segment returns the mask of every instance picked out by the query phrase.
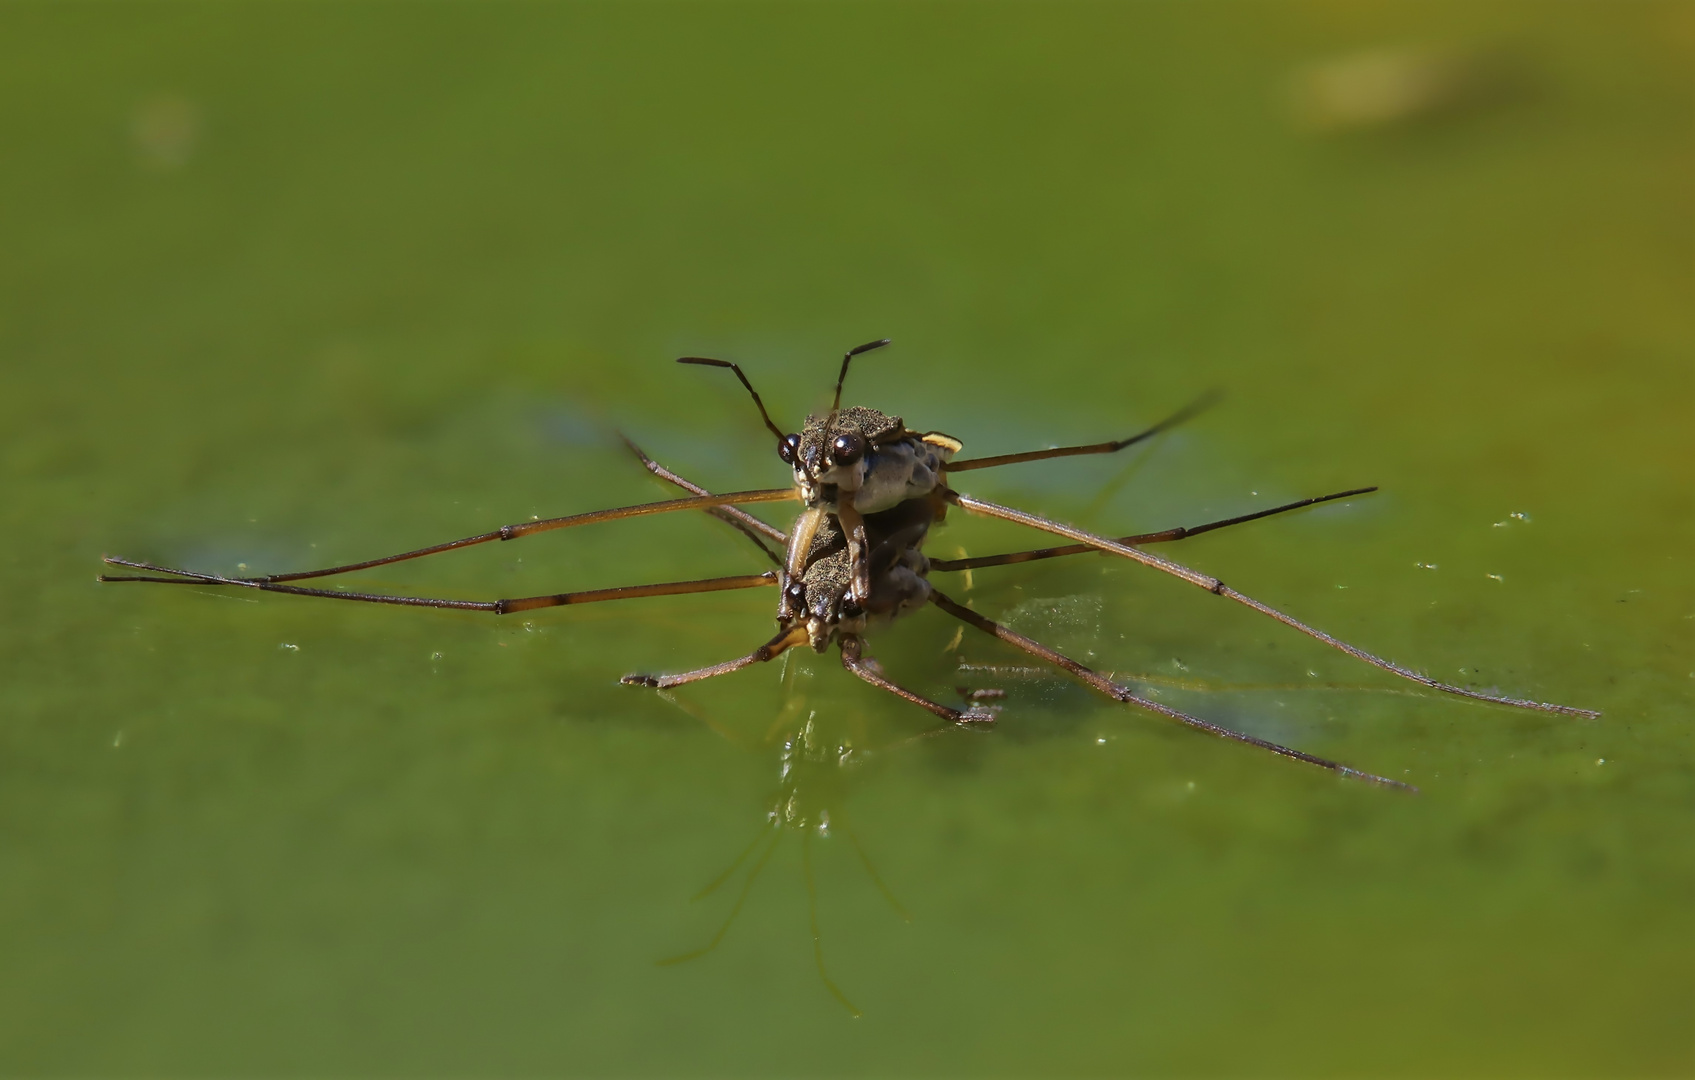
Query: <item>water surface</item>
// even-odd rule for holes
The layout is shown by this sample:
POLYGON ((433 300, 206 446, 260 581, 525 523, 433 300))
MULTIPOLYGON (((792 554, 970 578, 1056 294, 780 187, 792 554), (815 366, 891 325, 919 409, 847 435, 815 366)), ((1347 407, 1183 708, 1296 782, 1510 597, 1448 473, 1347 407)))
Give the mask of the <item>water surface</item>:
MULTIPOLYGON (((1691 104, 1687 5, 1595 5, 11 6, 0 13, 0 453, 9 554, 0 567, 0 1068, 27 1073, 800 1073, 1665 1074, 1694 1068, 1691 833, 1691 104), (848 395, 991 453, 1127 434, 1216 386, 1223 404, 1134 454, 961 475, 963 489, 1117 534, 1195 522, 1366 483, 1381 493, 1163 549, 1320 627, 1446 680, 1605 710, 1597 723, 1482 706, 1416 690, 1182 583, 1093 555, 947 578, 951 594, 1202 716, 1419 785, 1410 798, 1192 733, 1089 695, 930 611, 873 643, 893 677, 950 702, 963 684, 1009 691, 994 732, 949 732, 810 654, 663 698, 616 685, 620 673, 716 662, 767 637, 772 596, 728 593, 494 617, 93 583, 103 551, 223 572, 289 570, 395 551, 516 521, 666 496, 610 437, 619 428, 698 482, 729 490, 783 482, 768 436, 731 380, 669 363, 682 352, 739 359, 786 424, 824 402, 842 348, 885 335, 896 348, 863 358, 848 395)), ((485 598, 759 570, 745 540, 700 514, 556 533, 364 574, 361 586, 485 598)), ((943 557, 1039 545, 1039 537, 955 515, 932 543, 943 557)))

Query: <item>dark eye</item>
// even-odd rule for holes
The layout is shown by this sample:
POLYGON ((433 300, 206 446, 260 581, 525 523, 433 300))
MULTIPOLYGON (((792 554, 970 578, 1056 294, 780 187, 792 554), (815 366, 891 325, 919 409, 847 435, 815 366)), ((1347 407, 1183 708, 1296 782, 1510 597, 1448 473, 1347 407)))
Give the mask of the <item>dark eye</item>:
POLYGON ((792 466, 796 462, 800 445, 800 436, 796 434, 788 434, 778 445, 778 455, 786 463, 792 466))
POLYGON ((856 463, 863 455, 865 448, 864 440, 859 434, 846 432, 837 436, 832 445, 832 461, 838 465, 850 465, 856 463))

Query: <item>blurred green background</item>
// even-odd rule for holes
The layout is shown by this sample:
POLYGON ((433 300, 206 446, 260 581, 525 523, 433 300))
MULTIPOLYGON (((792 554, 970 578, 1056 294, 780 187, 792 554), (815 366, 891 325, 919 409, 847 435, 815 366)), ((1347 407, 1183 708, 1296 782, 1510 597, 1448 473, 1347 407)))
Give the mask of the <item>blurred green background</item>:
MULTIPOLYGON (((0 15, 0 803, 0 1069, 8 1073, 776 1073, 1683 1074, 1695 1069, 1692 481, 1695 26, 1688 3, 1339 4, 6 4, 0 15), (1452 680, 1606 710, 1599 723, 1520 713, 1417 692, 1193 588, 1093 556, 937 579, 977 607, 1201 715, 1420 785, 1408 798, 1194 734, 1009 666, 1021 659, 930 610, 872 643, 894 677, 948 701, 962 683, 1010 691, 995 731, 926 733, 931 719, 809 655, 660 698, 614 680, 738 655, 770 633, 767 591, 609 604, 506 618, 94 583, 103 551, 223 572, 296 569, 407 548, 515 521, 667 496, 611 439, 621 428, 688 476, 721 489, 783 483, 767 434, 730 378, 670 364, 683 352, 739 359, 786 425, 824 402, 842 348, 885 335, 896 348, 864 358, 847 395, 991 453, 1127 434, 1215 386, 1225 403, 1135 455, 962 474, 962 489, 1116 533, 1190 523, 1363 483, 1383 493, 1162 549, 1349 640, 1452 680), (763 835, 777 840, 718 947, 697 959, 743 896, 745 876, 690 900, 763 835)), ((361 585, 487 598, 760 569, 755 552, 699 514, 605 525, 388 568, 361 585)), ((931 543, 940 556, 1037 546, 1041 538, 957 516, 931 543)))

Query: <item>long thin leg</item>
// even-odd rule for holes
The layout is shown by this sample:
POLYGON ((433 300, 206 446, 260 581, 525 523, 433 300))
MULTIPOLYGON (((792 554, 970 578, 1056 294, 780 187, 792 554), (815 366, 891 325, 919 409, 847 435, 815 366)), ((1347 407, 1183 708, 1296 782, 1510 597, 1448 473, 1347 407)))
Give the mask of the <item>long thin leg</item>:
POLYGON ((919 706, 954 724, 993 722, 993 715, 976 709, 961 712, 927 699, 888 680, 879 673, 874 665, 863 658, 861 640, 856 637, 843 637, 840 641, 841 660, 845 668, 866 682, 919 706))
MULTIPOLYGON (((779 546, 786 545, 787 535, 782 531, 735 506, 710 507, 706 512, 736 528, 745 535, 772 561, 778 565, 782 564, 782 556, 766 545, 762 537, 767 537, 775 541, 779 546)), ((645 453, 640 447, 627 437, 623 437, 626 445, 653 475, 695 495, 709 495, 708 491, 659 464, 645 453)))
POLYGON ((1415 791, 1411 785, 1358 770, 1345 765, 1217 725, 1140 696, 1095 671, 956 602, 934 590, 930 596, 933 603, 976 628, 1061 668, 1088 685, 1116 701, 1136 705, 1189 726, 1219 737, 1248 744, 1354 778, 1381 785, 1415 791))
MULTIPOLYGON (((1115 542, 1128 546, 1167 542, 1184 539, 1229 526, 1240 524, 1326 502, 1374 492, 1379 489, 1372 486, 1297 501, 1261 511, 1191 527, 1182 527, 1116 538, 1115 542)), ((1050 548, 956 560, 930 559, 931 570, 962 571, 1098 551, 1096 547, 1084 543, 1050 548)))
POLYGON ((241 579, 179 570, 141 562, 108 557, 105 562, 159 573, 180 575, 176 578, 101 575, 96 579, 102 582, 143 582, 167 584, 233 586, 269 592, 391 605, 491 612, 497 615, 552 607, 623 599, 741 589, 778 584, 775 571, 758 574, 581 591, 522 598, 508 598, 489 601, 476 601, 339 591, 274 584, 267 579, 241 579))
POLYGON ((821 934, 817 913, 817 891, 812 866, 810 847, 811 833, 809 829, 801 834, 803 874, 808 896, 809 920, 816 965, 820 978, 833 997, 855 1018, 861 1018, 863 1014, 845 995, 830 977, 825 967, 821 934))
POLYGON ((781 632, 775 637, 746 656, 711 666, 677 674, 657 676, 633 673, 623 676, 620 681, 626 685, 642 686, 663 689, 698 681, 737 671, 754 664, 769 661, 789 648, 804 643, 808 638, 804 627, 796 627, 781 632))
MULTIPOLYGON (((1139 671, 1126 674, 1115 670, 1102 673, 1115 681, 1123 677, 1135 683, 1184 691, 1214 694, 1227 693, 1313 692, 1320 691, 1418 697, 1420 693, 1409 688, 1376 686, 1331 682, 1253 683, 1230 683, 1165 676, 1139 671)), ((1034 666, 968 662, 962 661, 957 669, 960 673, 1030 681, 1050 679, 1053 675, 1048 669, 1034 666)), ((997 698, 1005 694, 1001 689, 973 690, 962 685, 958 690, 964 695, 987 694, 997 698)))
POLYGON ((1221 581, 1159 556, 1037 515, 981 500, 949 490, 945 497, 965 510, 1029 526, 1074 540, 1096 549, 1125 557, 1170 574, 1215 594, 1238 602, 1366 663, 1433 689, 1471 699, 1529 709, 1595 719, 1601 715, 1597 712, 1569 706, 1486 694, 1443 683, 1348 644, 1228 587, 1221 581))
MULTIPOLYGON (((506 525, 494 531, 385 557, 320 569, 239 579, 251 582, 276 583, 323 577, 381 566, 493 541, 511 540, 549 530, 682 510, 706 509, 734 504, 788 501, 798 497, 791 488, 781 488, 697 496, 506 525)), ((106 562, 121 565, 133 565, 121 559, 105 558, 106 562)))
POLYGON ((971 459, 947 463, 945 467, 949 473, 1062 457, 1095 454, 1114 453, 1159 434, 1192 418, 1217 402, 1222 395, 1215 391, 1204 395, 1166 419, 1143 431, 1121 440, 971 459))

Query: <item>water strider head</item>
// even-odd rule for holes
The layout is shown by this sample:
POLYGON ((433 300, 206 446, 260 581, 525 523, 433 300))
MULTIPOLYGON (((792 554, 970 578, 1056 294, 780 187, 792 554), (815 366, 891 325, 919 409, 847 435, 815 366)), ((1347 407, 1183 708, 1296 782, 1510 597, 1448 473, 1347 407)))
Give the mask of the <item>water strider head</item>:
POLYGON ((943 467, 962 446, 957 440, 939 433, 919 433, 906 428, 901 418, 864 407, 840 408, 841 391, 853 357, 889 345, 887 338, 850 349, 844 356, 830 412, 810 417, 800 431, 784 434, 767 413, 762 400, 738 366, 726 361, 697 357, 680 358, 680 363, 730 368, 751 394, 768 429, 778 438, 777 455, 792 468, 796 487, 808 508, 838 513, 845 495, 853 509, 864 515, 886 511, 907 500, 929 495, 938 485, 943 467))
POLYGON ((927 496, 938 486, 944 464, 962 447, 958 441, 938 433, 923 434, 906 429, 900 417, 858 406, 810 417, 800 433, 787 435, 778 448, 780 458, 792 468, 797 489, 807 506, 838 513, 844 500, 863 515, 884 512, 910 499, 927 496))

